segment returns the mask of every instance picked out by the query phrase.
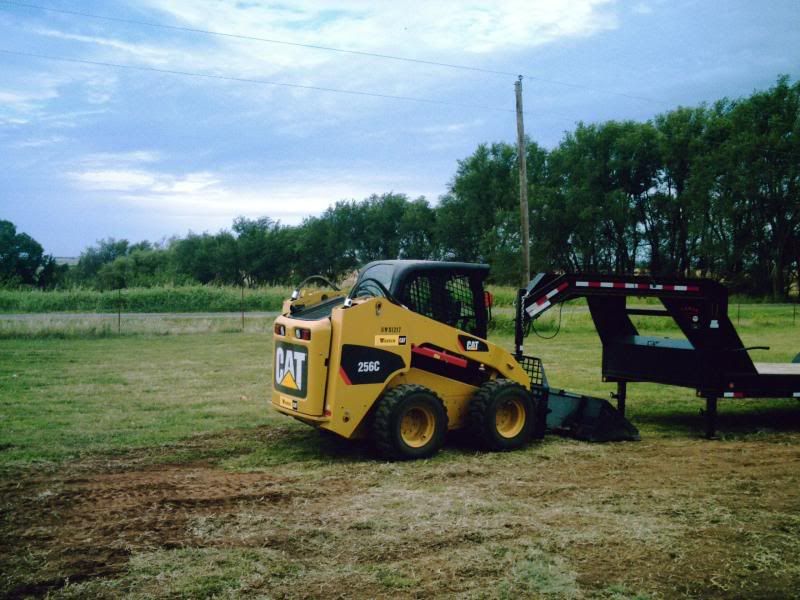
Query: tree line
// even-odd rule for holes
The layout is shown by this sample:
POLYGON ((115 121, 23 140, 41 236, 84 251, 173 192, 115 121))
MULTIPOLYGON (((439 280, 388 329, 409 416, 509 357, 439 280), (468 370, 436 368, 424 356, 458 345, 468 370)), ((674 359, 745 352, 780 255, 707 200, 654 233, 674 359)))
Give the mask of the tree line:
MULTIPOLYGON (((745 98, 671 110, 646 122, 620 121, 578 125, 550 151, 530 140, 526 145, 531 226, 531 269, 712 277, 723 281, 736 292, 786 298, 800 271, 800 85, 784 75, 770 88, 745 98)), ((76 266, 43 279, 25 275, 17 283, 107 288, 196 282, 244 285, 291 284, 312 273, 338 279, 369 261, 388 257, 489 262, 495 282, 518 284, 521 268, 516 146, 504 143, 480 144, 472 155, 458 162, 456 173, 437 204, 393 192, 339 203, 293 227, 268 218, 236 218, 230 230, 189 235, 158 245, 108 239, 84 250, 76 266)), ((4 250, 0 249, 0 260, 6 273, 4 250)))

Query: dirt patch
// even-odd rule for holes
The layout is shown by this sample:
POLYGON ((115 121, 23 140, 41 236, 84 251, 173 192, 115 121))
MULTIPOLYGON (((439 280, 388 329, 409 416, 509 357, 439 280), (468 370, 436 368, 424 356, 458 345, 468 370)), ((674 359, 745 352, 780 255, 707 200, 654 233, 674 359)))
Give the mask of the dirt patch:
POLYGON ((55 477, 42 478, 19 484, 4 485, 1 489, 5 535, 2 554, 33 548, 45 550, 46 572, 53 571, 61 575, 10 589, 11 596, 35 593, 64 583, 114 574, 126 565, 131 554, 143 550, 191 546, 194 537, 189 524, 199 518, 209 515, 222 516, 247 506, 259 508, 284 503, 307 492, 294 488, 292 479, 260 473, 231 473, 210 466, 176 465, 66 479, 55 477))
POLYGON ((0 571, 7 574, 0 591, 10 596, 38 595, 77 581, 112 581, 126 575, 138 561, 149 565, 132 585, 159 595, 209 594, 207 588, 167 588, 162 573, 175 564, 201 581, 207 571, 226 569, 240 595, 267 591, 277 597, 407 597, 438 595, 513 597, 555 594, 559 597, 627 597, 638 591, 656 597, 784 597, 800 587, 796 558, 800 544, 800 435, 785 435, 752 441, 652 440, 631 444, 591 445, 554 439, 513 454, 484 454, 450 449, 434 461, 395 463, 322 455, 307 463, 295 460, 257 472, 234 473, 212 463, 144 466, 138 462, 108 464, 103 473, 87 463, 72 465, 69 471, 3 482, 0 488, 2 515, 0 571), (238 566, 224 567, 235 554, 238 566))

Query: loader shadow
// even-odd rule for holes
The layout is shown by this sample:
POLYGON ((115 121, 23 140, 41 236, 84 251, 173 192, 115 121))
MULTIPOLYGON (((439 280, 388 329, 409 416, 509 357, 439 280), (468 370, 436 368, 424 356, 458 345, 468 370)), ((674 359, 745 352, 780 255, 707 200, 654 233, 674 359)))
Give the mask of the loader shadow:
POLYGON ((303 427, 303 428, 276 433, 265 429, 255 436, 253 441, 256 446, 249 455, 241 457, 243 464, 250 466, 263 466, 294 463, 334 463, 341 464, 374 461, 376 454, 371 444, 364 440, 348 440, 326 431, 303 427))
MULTIPOLYGON (((718 406, 717 423, 718 434, 722 436, 728 435, 745 436, 770 432, 779 432, 783 433, 800 432, 800 404, 795 400, 767 400, 737 401, 729 403, 720 401, 718 406)), ((638 414, 632 411, 627 415, 635 426, 646 430, 650 428, 672 432, 682 432, 691 437, 704 436, 706 422, 703 410, 699 405, 696 411, 685 410, 673 413, 663 412, 638 414)))
POLYGON ((469 434, 466 430, 462 429, 448 431, 445 441, 444 449, 456 455, 474 455, 477 453, 483 453, 488 451, 478 442, 474 436, 469 434))
POLYGON ((375 453, 366 441, 344 439, 332 434, 304 426, 270 424, 253 427, 245 427, 195 435, 180 441, 148 451, 151 462, 163 464, 204 462, 211 464, 222 464, 235 469, 263 468, 292 463, 307 463, 334 462, 341 463, 374 460, 375 453))
MULTIPOLYGON (((371 439, 346 439, 325 430, 310 429, 298 431, 292 435, 272 444, 271 452, 296 462, 346 464, 386 462, 404 462, 404 459, 391 459, 384 456, 371 439)), ((482 451, 473 438, 459 429, 448 432, 441 452, 434 455, 432 460, 447 460, 463 455, 471 455, 482 451)))
MULTIPOLYGON (((304 426, 286 425, 262 425, 257 427, 237 429, 194 437, 179 443, 173 447, 169 457, 161 456, 162 460, 179 459, 183 462, 198 460, 224 463, 239 469, 262 468, 288 464, 366 464, 386 461, 369 439, 347 440, 327 431, 304 426)), ((717 430, 719 438, 762 436, 772 433, 800 433, 800 404, 795 399, 782 400, 720 401, 718 409, 717 430)), ((667 409, 654 410, 646 405, 632 406, 626 415, 640 431, 643 439, 653 434, 696 439, 705 437, 705 418, 701 411, 703 404, 699 403, 690 407, 684 405, 671 411, 667 409)), ((463 430, 452 430, 447 434, 444 446, 445 453, 437 454, 435 460, 450 460, 483 452, 475 438, 463 430)), ((557 435, 548 431, 545 439, 557 435)))
POLYGON ((362 439, 348 440, 328 431, 319 429, 307 432, 307 442, 311 452, 317 453, 317 456, 324 454, 329 459, 340 462, 351 462, 374 461, 376 457, 376 452, 373 444, 368 440, 362 439))

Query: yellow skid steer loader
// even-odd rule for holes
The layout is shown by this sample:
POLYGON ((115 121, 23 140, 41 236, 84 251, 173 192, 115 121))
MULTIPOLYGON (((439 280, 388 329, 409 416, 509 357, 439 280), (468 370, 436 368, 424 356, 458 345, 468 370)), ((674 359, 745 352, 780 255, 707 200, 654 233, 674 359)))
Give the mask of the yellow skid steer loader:
POLYGON ((277 411, 348 439, 370 437, 385 456, 396 459, 423 458, 438 452, 448 430, 465 429, 484 448, 495 450, 515 449, 544 433, 546 402, 540 402, 543 371, 539 359, 520 355, 516 357, 486 339, 491 296, 483 289, 489 266, 469 263, 394 260, 369 263, 360 273, 348 295, 329 284, 327 290, 310 291, 300 287, 284 305, 283 313, 274 324, 274 363, 272 404, 277 411))

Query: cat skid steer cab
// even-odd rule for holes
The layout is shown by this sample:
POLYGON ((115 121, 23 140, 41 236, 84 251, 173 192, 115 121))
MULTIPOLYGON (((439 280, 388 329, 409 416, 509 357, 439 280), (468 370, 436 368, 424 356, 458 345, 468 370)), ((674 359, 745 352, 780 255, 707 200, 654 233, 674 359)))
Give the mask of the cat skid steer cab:
POLYGON ((542 366, 537 358, 511 354, 486 339, 491 300, 483 285, 490 268, 486 265, 446 262, 396 260, 370 263, 363 269, 351 291, 346 295, 325 281, 328 289, 312 291, 300 287, 284 305, 283 314, 275 320, 272 405, 280 412, 345 438, 371 438, 382 454, 393 459, 424 458, 440 450, 448 430, 465 429, 478 444, 490 450, 515 449, 544 434, 546 402, 541 402, 542 366))

